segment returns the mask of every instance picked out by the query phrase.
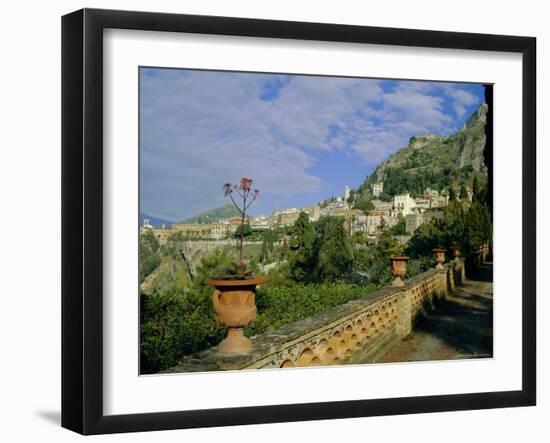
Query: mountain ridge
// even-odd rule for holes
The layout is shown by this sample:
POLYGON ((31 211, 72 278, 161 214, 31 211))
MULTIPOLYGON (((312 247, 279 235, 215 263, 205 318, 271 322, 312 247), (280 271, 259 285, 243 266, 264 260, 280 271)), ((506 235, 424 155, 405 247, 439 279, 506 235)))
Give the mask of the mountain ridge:
POLYGON ((201 224, 218 222, 219 221, 231 217, 238 216, 240 215, 239 211, 235 208, 233 204, 229 203, 225 205, 217 208, 204 211, 196 215, 179 222, 185 224, 197 223, 201 224))
POLYGON ((485 130, 488 106, 482 103, 460 129, 453 134, 445 137, 429 134, 424 134, 411 137, 407 146, 398 150, 377 166, 356 191, 357 197, 364 197, 372 194, 371 188, 374 183, 383 181, 385 193, 393 195, 403 192, 410 192, 414 195, 422 193, 425 187, 430 187, 440 190, 451 187, 471 186, 475 176, 483 182, 487 179, 487 167, 484 162, 484 152, 486 140, 485 130))

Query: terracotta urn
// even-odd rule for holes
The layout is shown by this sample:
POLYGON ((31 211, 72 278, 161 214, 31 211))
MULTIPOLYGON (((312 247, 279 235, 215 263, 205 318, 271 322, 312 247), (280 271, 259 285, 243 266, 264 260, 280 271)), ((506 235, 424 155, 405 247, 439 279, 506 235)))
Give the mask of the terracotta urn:
POLYGON ((459 258, 461 254, 461 248, 459 244, 455 244, 453 247, 453 256, 456 262, 459 258))
POLYGON ((445 261, 445 255, 446 249, 445 249, 441 247, 437 247, 432 250, 433 254, 434 252, 434 257, 437 264, 435 268, 440 270, 444 269, 443 264, 445 261))
POLYGON ((402 278, 406 273, 406 268, 409 257, 405 256, 390 256, 391 264, 391 272, 394 277, 392 284, 394 286, 404 286, 404 282, 402 278))
POLYGON ((219 350, 226 353, 243 353, 249 351, 252 346, 251 340, 244 336, 243 330, 251 321, 255 319, 257 310, 255 301, 256 287, 266 281, 264 277, 251 277, 253 278, 232 280, 226 279, 212 279, 206 280, 206 284, 215 288, 212 295, 213 305, 217 321, 222 325, 227 327, 228 331, 227 337, 219 343, 219 350))

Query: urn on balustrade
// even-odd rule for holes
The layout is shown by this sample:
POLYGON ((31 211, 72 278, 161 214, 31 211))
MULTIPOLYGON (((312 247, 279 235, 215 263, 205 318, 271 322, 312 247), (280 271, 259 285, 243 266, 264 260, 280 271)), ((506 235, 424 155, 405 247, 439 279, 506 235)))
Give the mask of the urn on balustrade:
POLYGON ((243 330, 249 323, 255 319, 257 310, 255 300, 256 290, 257 286, 265 282, 265 278, 260 276, 251 278, 237 279, 212 279, 206 280, 206 284, 214 287, 212 298, 216 320, 222 325, 227 327, 228 331, 227 337, 219 343, 219 350, 226 353, 243 353, 249 351, 252 346, 250 339, 244 336, 243 330))
POLYGON ((460 258, 461 252, 461 247, 459 244, 455 244, 454 246, 453 244, 453 256, 456 262, 460 258))
POLYGON ((445 249, 441 247, 437 247, 432 250, 433 254, 434 252, 434 257, 437 264, 435 268, 439 270, 440 270, 444 269, 443 264, 445 261, 445 255, 446 249, 445 249))
POLYGON ((404 282, 402 278, 406 273, 407 263, 410 257, 404 256, 390 256, 391 264, 391 272, 394 277, 392 284, 394 286, 404 286, 404 282))

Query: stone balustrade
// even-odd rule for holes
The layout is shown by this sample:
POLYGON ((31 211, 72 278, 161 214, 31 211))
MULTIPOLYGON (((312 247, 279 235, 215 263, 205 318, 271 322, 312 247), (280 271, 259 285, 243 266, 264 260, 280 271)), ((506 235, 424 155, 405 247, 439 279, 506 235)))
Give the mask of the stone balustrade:
POLYGON ((363 297, 335 307, 311 317, 285 325, 275 331, 263 333, 252 338, 253 347, 251 351, 244 354, 225 354, 219 351, 217 347, 209 349, 193 357, 185 357, 181 363, 165 372, 190 372, 220 370, 302 367, 307 366, 369 363, 374 362, 395 344, 410 333, 418 315, 426 305, 433 304, 437 298, 444 298, 448 292, 461 285, 465 278, 464 260, 456 259, 439 270, 432 269, 408 279, 403 287, 386 287, 367 294, 363 297))
POLYGON ((474 259, 474 264, 476 265, 480 265, 482 264, 487 260, 491 253, 491 248, 489 244, 485 243, 485 244, 480 245, 472 255, 474 259))

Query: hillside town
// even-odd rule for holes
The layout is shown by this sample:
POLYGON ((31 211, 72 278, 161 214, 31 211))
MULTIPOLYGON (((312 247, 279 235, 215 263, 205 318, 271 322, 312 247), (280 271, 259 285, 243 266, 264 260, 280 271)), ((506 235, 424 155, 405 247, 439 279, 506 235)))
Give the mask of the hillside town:
MULTIPOLYGON (((298 218, 301 212, 306 213, 310 221, 314 222, 323 216, 330 216, 341 217, 349 235, 358 235, 373 240, 384 230, 396 225, 404 217, 406 234, 410 236, 421 225, 435 218, 442 218, 444 208, 448 205, 449 199, 448 194, 429 187, 425 188, 423 194, 413 198, 410 193, 403 193, 395 196, 389 201, 377 199, 384 191, 384 182, 377 182, 372 185, 372 210, 355 209, 350 201, 351 189, 346 185, 343 195, 332 199, 324 203, 302 208, 287 208, 283 210, 275 211, 270 215, 263 215, 247 218, 251 231, 261 231, 292 226, 298 218)), ((182 239, 221 240, 233 237, 241 222, 240 217, 230 217, 215 222, 207 223, 177 223, 167 226, 155 227, 146 218, 140 229, 141 233, 150 230, 162 245, 174 234, 178 234, 182 239)), ((468 198, 471 202, 472 196, 471 188, 466 188, 468 198)))

